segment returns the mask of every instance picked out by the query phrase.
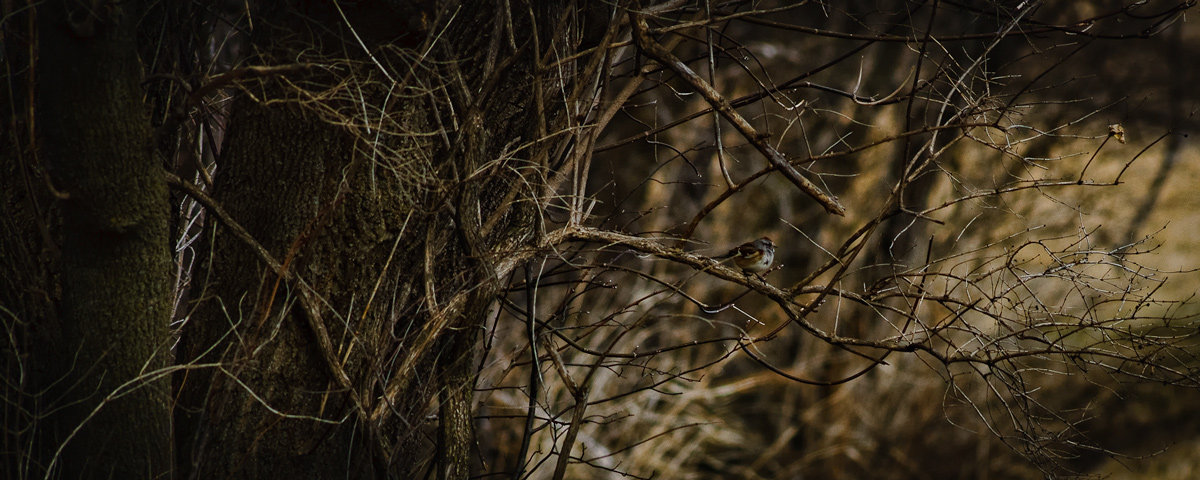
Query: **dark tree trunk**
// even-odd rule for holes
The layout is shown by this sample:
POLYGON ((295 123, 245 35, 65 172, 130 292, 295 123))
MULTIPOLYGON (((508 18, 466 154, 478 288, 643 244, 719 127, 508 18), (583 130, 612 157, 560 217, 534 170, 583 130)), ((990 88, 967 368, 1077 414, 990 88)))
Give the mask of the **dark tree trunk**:
POLYGON ((97 9, 79 2, 53 2, 39 5, 41 47, 37 109, 42 157, 49 167, 51 182, 61 194, 62 252, 59 264, 61 292, 61 331, 41 360, 57 364, 53 378, 42 379, 47 386, 53 383, 61 411, 52 410, 57 443, 67 442, 67 449, 55 462, 63 467, 63 478, 161 478, 170 474, 171 432, 167 378, 157 371, 169 363, 168 331, 170 283, 170 256, 168 246, 166 184, 149 147, 149 122, 141 106, 141 73, 135 41, 136 24, 141 14, 138 2, 122 2, 97 9))
MULTIPOLYGON (((180 360, 223 364, 221 369, 198 369, 181 378, 183 408, 177 414, 181 465, 195 478, 332 478, 344 477, 347 466, 361 465, 361 448, 352 447, 353 423, 337 424, 350 409, 345 392, 332 385, 315 339, 296 303, 297 285, 286 282, 269 269, 250 247, 218 225, 216 239, 198 278, 208 279, 207 294, 185 328, 180 360)), ((236 220, 274 257, 303 272, 316 265, 309 234, 318 228, 314 221, 331 206, 338 184, 336 175, 352 145, 346 135, 295 108, 258 106, 251 102, 239 102, 232 120, 216 198, 236 220)), ((321 276, 302 275, 317 286, 324 283, 321 276)))
POLYGON ((476 339, 504 274, 495 270, 497 257, 531 239, 530 202, 514 202, 514 189, 530 195, 537 178, 520 180, 496 160, 494 174, 477 174, 514 139, 535 138, 529 65, 518 64, 487 92, 482 89, 483 51, 496 17, 495 5, 461 10, 427 63, 406 71, 395 69, 406 60, 380 45, 398 46, 428 33, 398 31, 419 26, 409 14, 367 3, 342 6, 355 35, 325 27, 346 25, 339 12, 326 5, 282 5, 256 12, 254 66, 286 63, 337 64, 337 71, 306 67, 247 85, 235 105, 213 197, 283 268, 270 268, 262 254, 220 222, 211 222, 215 236, 193 291, 200 302, 184 330, 180 362, 223 367, 193 369, 177 379, 181 406, 177 413, 178 462, 191 478, 368 478, 386 475, 403 479, 436 469, 441 478, 465 478, 469 472, 476 339), (387 110, 390 131, 381 139, 361 126, 362 100, 370 111, 387 110), (303 88, 329 95, 317 106, 305 102, 303 88), (406 75, 407 88, 382 77, 378 64, 387 65, 395 81, 406 75), (473 105, 466 92, 499 96, 473 105), (298 55, 296 45, 316 47, 298 55), (358 38, 373 51, 364 56, 358 38))

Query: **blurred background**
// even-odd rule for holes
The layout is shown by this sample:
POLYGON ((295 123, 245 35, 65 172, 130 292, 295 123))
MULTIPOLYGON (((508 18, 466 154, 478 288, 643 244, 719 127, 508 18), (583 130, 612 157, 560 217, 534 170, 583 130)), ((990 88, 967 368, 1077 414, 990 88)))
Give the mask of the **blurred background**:
MULTIPOLYGON (((801 173, 845 204, 846 216, 833 216, 771 168, 761 154, 682 79, 629 46, 614 50, 612 92, 646 71, 645 80, 596 145, 584 191, 561 192, 595 199, 587 225, 648 238, 710 257, 761 236, 775 240, 777 268, 764 276, 773 286, 795 289, 797 302, 822 301, 805 319, 823 332, 848 338, 924 345, 910 350, 847 346, 819 339, 764 295, 674 261, 618 245, 582 244, 538 266, 539 345, 537 420, 530 447, 532 478, 550 478, 553 453, 570 431, 581 397, 587 406, 571 456, 591 466, 570 469, 572 478, 1036 478, 1040 477, 1193 478, 1197 471, 1198 396, 1191 374, 1200 225, 1195 132, 1200 33, 1174 2, 940 2, 862 1, 793 5, 691 4, 650 21, 660 43, 681 42, 672 51, 729 100, 801 173), (698 19, 737 15, 758 7, 762 13, 689 28, 698 19), (955 355, 988 357, 987 362, 945 361, 955 355)), ((489 325, 477 394, 481 469, 500 472, 521 446, 531 365, 525 313, 526 278, 513 278, 509 299, 489 325)))

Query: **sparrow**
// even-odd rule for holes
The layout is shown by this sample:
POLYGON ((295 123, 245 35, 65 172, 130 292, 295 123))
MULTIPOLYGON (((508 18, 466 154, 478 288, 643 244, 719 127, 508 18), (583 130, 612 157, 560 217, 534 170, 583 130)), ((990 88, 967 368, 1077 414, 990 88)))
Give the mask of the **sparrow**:
POLYGON ((741 245, 722 255, 713 258, 719 260, 732 258, 735 265, 745 273, 759 274, 768 270, 774 260, 775 244, 768 237, 764 237, 741 245))

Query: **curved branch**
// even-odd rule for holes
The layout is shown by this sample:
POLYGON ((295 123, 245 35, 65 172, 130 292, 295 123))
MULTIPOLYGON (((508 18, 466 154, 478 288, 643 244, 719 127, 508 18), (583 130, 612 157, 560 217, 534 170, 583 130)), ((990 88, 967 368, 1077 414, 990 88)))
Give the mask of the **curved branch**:
POLYGON ((845 216, 845 209, 836 198, 826 193, 792 167, 784 156, 767 142, 768 135, 759 132, 733 108, 732 104, 698 75, 665 48, 650 37, 644 14, 631 11, 630 16, 634 34, 638 45, 648 56, 670 68, 693 87, 698 92, 750 142, 777 169, 794 185, 822 205, 828 213, 841 216, 845 216))

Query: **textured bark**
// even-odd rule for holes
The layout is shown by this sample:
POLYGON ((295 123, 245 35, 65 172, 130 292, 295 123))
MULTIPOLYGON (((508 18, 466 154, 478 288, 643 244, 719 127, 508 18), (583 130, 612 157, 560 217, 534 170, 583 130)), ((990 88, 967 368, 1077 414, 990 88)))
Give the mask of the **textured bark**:
POLYGON ((170 474, 171 445, 167 382, 149 375, 169 362, 168 342, 170 256, 168 251, 166 188, 159 167, 148 148, 149 123, 141 108, 141 69, 136 55, 135 26, 140 14, 138 2, 124 2, 97 10, 74 2, 49 2, 39 7, 41 44, 37 119, 43 157, 49 168, 51 181, 65 198, 61 200, 62 219, 60 337, 42 360, 57 362, 56 377, 45 379, 62 398, 52 418, 59 443, 68 442, 63 456, 57 459, 65 478, 161 478, 170 474))
MULTIPOLYGON (((219 227, 211 263, 202 275, 213 280, 210 294, 193 316, 185 332, 180 358, 208 363, 221 362, 226 367, 218 372, 208 369, 191 372, 181 381, 183 409, 177 414, 181 465, 194 478, 334 478, 345 473, 349 455, 356 451, 340 433, 349 431, 350 425, 338 426, 313 421, 321 417, 335 422, 346 410, 344 395, 325 396, 331 387, 310 331, 297 310, 292 286, 275 276, 246 245, 219 227)), ((336 130, 289 108, 260 108, 248 102, 236 109, 216 199, 276 258, 284 259, 328 200, 326 175, 350 146, 339 137, 336 130)))
MULTIPOLYGON (((244 84, 231 121, 213 196, 283 268, 275 272, 245 241, 214 221, 211 250, 197 256, 210 259, 199 274, 204 294, 184 331, 179 361, 223 366, 190 371, 176 378, 181 407, 176 414, 179 464, 190 478, 408 478, 435 473, 438 478, 466 478, 470 472, 476 346, 483 322, 513 262, 504 259, 534 238, 531 194, 541 191, 542 175, 520 176, 529 163, 504 154, 520 141, 538 138, 536 97, 542 96, 543 122, 562 114, 550 86, 537 92, 529 12, 497 14, 498 3, 459 9, 449 5, 411 5, 394 11, 377 4, 331 6, 282 3, 255 13, 253 65, 346 62, 333 71, 317 68, 244 84), (428 33, 415 17, 449 22, 425 61, 408 72, 394 69, 415 57, 387 56, 428 33), (382 139, 353 116, 365 110, 386 109, 393 128, 382 139), (511 16, 521 49, 514 51, 480 32, 497 32, 497 19, 511 16), (489 45, 499 45, 513 59, 491 77, 484 72, 502 62, 486 55, 489 45), (404 76, 408 91, 380 76, 381 63, 396 77, 404 76), (347 23, 355 28, 353 36, 325 27, 347 23), (312 92, 320 92, 320 103, 306 102, 312 92)), ((538 11, 535 18, 558 19, 552 12, 538 11)))

